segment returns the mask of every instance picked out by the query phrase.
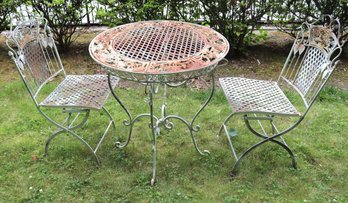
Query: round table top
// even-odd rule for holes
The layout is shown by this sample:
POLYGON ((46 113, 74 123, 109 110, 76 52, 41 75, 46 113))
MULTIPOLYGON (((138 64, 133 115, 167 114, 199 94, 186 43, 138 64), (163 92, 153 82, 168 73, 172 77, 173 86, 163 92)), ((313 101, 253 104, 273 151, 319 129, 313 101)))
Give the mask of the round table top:
MULTIPOLYGON (((174 21, 164 21, 145 21, 127 24, 115 27, 107 30, 97 35, 91 42, 89 46, 89 51, 92 58, 113 74, 133 80, 148 81, 166 75, 175 74, 177 78, 180 73, 185 73, 199 71, 203 70, 207 68, 210 70, 216 66, 219 61, 225 57, 229 50, 229 44, 225 37, 214 30, 208 27, 190 23, 174 21)), ((170 81, 176 79, 165 79, 170 81)), ((191 74, 192 78, 196 74, 191 74)))

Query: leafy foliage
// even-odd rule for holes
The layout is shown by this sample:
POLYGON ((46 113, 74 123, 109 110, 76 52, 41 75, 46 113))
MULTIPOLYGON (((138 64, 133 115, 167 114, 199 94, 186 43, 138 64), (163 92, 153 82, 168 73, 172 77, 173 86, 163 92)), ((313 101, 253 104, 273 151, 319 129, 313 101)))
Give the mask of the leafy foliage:
MULTIPOLYGON (((273 12, 272 14, 275 19, 273 22, 280 30, 294 36, 295 32, 294 32, 300 23, 304 22, 308 18, 316 19, 320 19, 324 15, 329 14, 340 19, 341 25, 342 30, 348 30, 348 0, 307 0, 303 1, 295 0, 287 0, 285 1, 276 1, 273 5, 273 12)), ((348 31, 341 37, 346 39, 348 36, 348 31)))
POLYGON ((4 30, 5 30, 9 23, 9 15, 13 12, 14 12, 16 7, 19 3, 19 1, 9 0, 0 0, 0 32, 4 30))
POLYGON ((244 50, 246 46, 258 41, 266 36, 266 32, 260 29, 260 25, 259 22, 264 15, 270 10, 272 0, 269 1, 265 0, 258 1, 256 0, 244 0, 238 1, 232 0, 222 0, 216 1, 204 0, 200 0, 203 7, 203 15, 207 18, 206 23, 216 30, 221 33, 227 38, 230 43, 231 47, 229 55, 236 56, 240 56, 244 50), (260 30, 260 35, 255 34, 255 30, 260 30))
POLYGON ((200 18, 202 17, 202 9, 201 5, 200 0, 192 0, 188 1, 182 0, 173 0, 167 2, 167 17, 168 19, 181 20, 188 22, 192 22, 196 21, 200 18))
POLYGON ((165 4, 165 0, 157 0, 159 1, 151 0, 146 1, 142 0, 98 0, 99 3, 103 5, 108 7, 108 9, 99 9, 97 12, 97 17, 101 20, 103 24, 106 24, 110 26, 115 26, 121 24, 139 21, 146 20, 165 19, 164 12, 163 12, 165 4))
POLYGON ((59 49, 64 52, 68 49, 74 40, 73 35, 76 31, 76 29, 80 22, 83 16, 81 16, 83 6, 89 1, 87 0, 29 0, 34 9, 38 12, 45 18, 48 20, 48 24, 50 25, 52 33, 54 34, 54 39, 57 41, 59 49))

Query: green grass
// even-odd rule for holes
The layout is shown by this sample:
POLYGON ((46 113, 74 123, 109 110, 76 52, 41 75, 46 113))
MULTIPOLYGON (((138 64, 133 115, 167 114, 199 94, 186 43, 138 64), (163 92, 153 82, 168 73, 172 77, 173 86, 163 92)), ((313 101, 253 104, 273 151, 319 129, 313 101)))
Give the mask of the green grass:
MULTIPOLYGON (((175 128, 170 131, 163 130, 157 144, 157 184, 153 188, 149 184, 152 173, 151 134, 146 118, 135 124, 132 140, 126 149, 117 149, 112 145, 117 139, 125 140, 127 130, 121 123, 127 116, 111 97, 106 105, 111 111, 117 122, 117 132, 109 134, 98 152, 102 162, 102 167, 97 168, 91 155, 81 144, 71 137, 64 134, 55 138, 50 146, 48 157, 43 158, 45 140, 56 129, 37 112, 15 69, 14 64, 9 60, 3 37, 0 38, 0 202, 348 202, 348 149, 348 93, 333 86, 337 86, 347 90, 347 58, 329 81, 330 87, 325 88, 305 119, 296 129, 284 137, 297 156, 298 170, 291 169, 291 160, 283 149, 271 143, 264 145, 247 156, 240 165, 238 176, 231 181, 229 173, 234 162, 227 140, 224 135, 217 139, 216 135, 221 123, 230 112, 229 107, 221 90, 217 91, 211 102, 198 118, 196 123, 201 125, 201 130, 196 137, 201 149, 209 149, 211 153, 207 158, 196 153, 185 125, 174 120, 175 128)), ((279 45, 279 38, 271 37, 272 41, 250 48, 250 53, 246 58, 232 61, 231 65, 217 70, 217 77, 230 76, 239 76, 262 79, 275 79, 285 60, 288 48, 279 45)), ((99 68, 88 55, 88 44, 96 33, 81 36, 70 52, 61 55, 65 68, 69 74, 77 74, 98 73, 99 68)), ((208 91, 185 88, 179 88, 169 91, 169 113, 191 117, 208 95, 208 91)), ((146 113, 148 106, 144 89, 136 86, 123 85, 117 92, 133 114, 146 113)), ((88 123, 79 133, 92 143, 96 143, 106 126, 107 118, 103 113, 93 112, 88 123)), ((238 130, 235 143, 237 149, 244 149, 256 139, 244 128, 242 119, 233 119, 228 127, 238 130)), ((159 106, 161 95, 157 95, 155 112, 158 116, 160 112, 159 106)), ((60 112, 56 110, 51 114, 57 118, 60 112)), ((287 123, 283 120, 279 125, 284 127, 287 123)))
MULTIPOLYGON (((124 140, 127 132, 121 122, 127 117, 118 104, 110 98, 106 106, 110 109, 117 122, 117 132, 109 134, 98 152, 103 164, 97 169, 94 161, 86 149, 70 136, 62 135, 52 141, 47 159, 42 157, 45 140, 55 129, 36 110, 22 83, 17 80, 0 82, 0 202, 175 202, 329 202, 348 202, 348 163, 347 137, 348 127, 348 92, 331 87, 325 88, 310 112, 300 126, 285 137, 297 156, 298 170, 292 169, 290 159, 285 151, 276 145, 270 143, 254 151, 240 165, 238 176, 231 181, 229 174, 233 161, 227 141, 225 137, 216 138, 220 124, 230 111, 221 89, 217 91, 212 101, 196 122, 202 126, 201 131, 197 135, 199 147, 210 150, 210 156, 201 156, 195 151, 189 135, 184 125, 176 121, 174 129, 168 132, 164 130, 158 140, 157 174, 158 182, 154 188, 149 185, 152 165, 151 142, 151 133, 147 125, 148 121, 143 119, 135 125, 132 141, 126 149, 115 149, 113 143, 118 139, 124 140)), ((208 95, 207 91, 178 88, 169 91, 169 113, 179 114, 189 118, 208 95)), ((137 114, 147 111, 147 101, 142 88, 119 88, 117 92, 132 112, 137 114)), ((93 112, 88 124, 80 132, 85 134, 87 140, 95 144, 98 136, 102 133, 107 120, 103 113, 93 112)), ((230 126, 237 129, 239 134, 236 143, 238 149, 244 148, 254 139, 240 121, 233 122, 230 126)), ((156 95, 156 115, 160 113, 159 105, 160 95, 156 95)), ((60 115, 55 110, 54 115, 60 115)))

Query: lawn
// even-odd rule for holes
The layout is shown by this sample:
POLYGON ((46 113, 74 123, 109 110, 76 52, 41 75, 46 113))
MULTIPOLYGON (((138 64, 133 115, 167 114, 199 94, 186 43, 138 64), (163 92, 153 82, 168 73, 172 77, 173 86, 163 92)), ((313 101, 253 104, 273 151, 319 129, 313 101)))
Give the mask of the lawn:
MULTIPOLYGON (((176 122, 173 131, 163 131, 158 140, 157 151, 157 183, 154 188, 149 185, 152 172, 151 131, 146 126, 148 121, 144 119, 136 124, 131 142, 126 149, 116 149, 113 144, 118 139, 125 140, 127 130, 121 123, 126 117, 120 106, 110 97, 106 105, 111 111, 117 122, 116 132, 110 132, 98 152, 102 162, 102 167, 97 168, 92 157, 84 147, 70 136, 61 135, 51 143, 48 157, 43 157, 45 139, 56 129, 37 112, 7 55, 7 51, 1 38, 0 43, 0 174, 0 202, 193 202, 348 202, 348 149, 348 115, 347 60, 343 62, 329 84, 322 93, 306 118, 296 129, 284 137, 297 156, 298 170, 291 169, 291 160, 283 149, 271 143, 261 147, 249 155, 239 167, 239 174, 233 179, 228 175, 234 161, 226 138, 216 136, 223 119, 231 112, 222 92, 219 88, 210 103, 197 120, 202 128, 197 135, 199 146, 212 152, 209 156, 200 156, 195 150, 188 132, 183 124, 176 122)), ((256 45, 248 53, 248 59, 233 60, 231 65, 217 70, 217 76, 234 75, 267 79, 276 77, 286 56, 286 45, 273 46, 274 42, 270 39, 262 44, 256 45)), ((195 82, 185 87, 171 89, 168 94, 169 113, 178 114, 188 118, 193 114, 208 95, 208 91, 200 82, 195 82)), ((88 43, 95 33, 80 37, 74 48, 68 53, 61 55, 68 73, 76 74, 101 72, 89 57, 87 50, 88 43)), ((132 113, 137 114, 147 111, 147 102, 143 87, 123 81, 116 90, 132 113)), ((91 119, 81 131, 90 142, 95 143, 106 125, 106 118, 103 113, 93 112, 91 119)), ((254 139, 241 122, 234 122, 233 128, 238 129, 238 136, 249 140, 254 139)), ((247 147, 247 142, 237 142, 239 149, 247 147)), ((155 100, 158 106, 161 98, 160 93, 155 100)), ((155 110, 158 115, 161 110, 157 107, 155 110)))

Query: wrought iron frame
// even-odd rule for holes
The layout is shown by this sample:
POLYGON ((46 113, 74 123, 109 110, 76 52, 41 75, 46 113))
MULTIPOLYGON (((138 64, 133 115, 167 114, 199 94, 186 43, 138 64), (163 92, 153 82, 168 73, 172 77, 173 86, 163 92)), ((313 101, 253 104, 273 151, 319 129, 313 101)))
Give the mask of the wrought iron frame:
MULTIPOLYGON (((196 119, 199 115, 209 103, 212 98, 215 91, 215 78, 214 76, 215 70, 213 70, 207 74, 211 77, 210 84, 210 94, 206 100, 199 109, 193 116, 190 120, 177 115, 167 115, 166 111, 167 109, 167 87, 178 87, 186 83, 188 80, 181 81, 177 81, 177 83, 169 83, 163 82, 157 83, 153 82, 149 83, 142 83, 148 91, 147 92, 149 100, 148 104, 149 106, 149 113, 144 113, 134 116, 130 112, 128 109, 117 95, 113 89, 111 89, 111 93, 126 113, 128 118, 123 121, 123 125, 129 127, 128 135, 126 141, 122 143, 119 141, 114 142, 117 148, 122 148, 126 147, 129 143, 131 139, 134 125, 140 118, 145 117, 149 117, 150 121, 149 126, 151 130, 153 141, 152 151, 153 153, 153 163, 152 178, 150 182, 151 186, 155 185, 156 179, 156 150, 157 138, 160 134, 161 130, 161 126, 168 130, 173 129, 174 125, 170 120, 178 120, 185 124, 189 131, 192 141, 197 152, 201 155, 207 155, 211 153, 207 150, 201 150, 198 146, 194 133, 200 132, 200 126, 195 124, 196 119), (159 117, 154 115, 154 101, 154 95, 158 93, 158 89, 160 85, 163 86, 163 99, 161 109, 161 114, 159 117)), ((111 80, 112 74, 110 73, 108 74, 109 82, 109 87, 111 87, 111 80)))
MULTIPOLYGON (((246 111, 233 112, 226 117, 218 132, 219 137, 223 130, 228 140, 231 150, 233 156, 236 160, 232 167, 231 174, 232 178, 236 175, 238 166, 244 157, 258 147, 265 143, 270 142, 277 144, 286 150, 292 159, 292 165, 296 170, 297 166, 295 156, 293 152, 285 141, 283 135, 291 131, 298 126, 305 117, 322 89, 324 87, 338 63, 338 58, 342 51, 345 41, 339 41, 340 37, 340 23, 338 19, 334 19, 332 15, 325 15, 323 18, 324 25, 317 25, 319 20, 311 24, 307 22, 303 23, 291 49, 290 53, 285 63, 277 81, 278 87, 287 86, 282 91, 291 89, 301 97, 302 101, 302 106, 304 106, 304 111, 297 116, 298 119, 287 128, 281 131, 276 126, 274 122, 274 118, 280 118, 293 115, 286 115, 274 112, 246 111), (239 154, 236 151, 231 137, 228 131, 227 124, 230 119, 239 115, 243 116, 244 122, 250 132, 262 140, 257 142, 239 154), (308 81, 310 77, 300 78, 300 74, 304 74, 302 70, 309 51, 311 49, 318 49, 324 58, 320 62, 320 67, 317 67, 317 72, 311 72, 312 81, 308 81), (264 120, 269 121, 272 131, 269 135, 265 130, 265 126, 260 122, 264 120), (256 121, 262 132, 258 132, 255 127, 251 125, 250 121, 256 121), (303 79, 302 83, 298 82, 303 79)), ((314 65, 309 62, 310 65, 314 65)))
MULTIPOLYGON (((10 31, 6 44, 10 50, 9 55, 15 63, 20 76, 34 103, 39 113, 55 126, 58 128, 51 136, 49 136, 45 144, 45 151, 44 156, 48 156, 48 149, 51 142, 54 138, 63 133, 67 133, 74 137, 84 145, 90 152, 94 158, 98 166, 100 165, 100 160, 97 154, 99 148, 111 126, 116 130, 115 122, 109 111, 103 106, 101 107, 109 119, 108 125, 94 149, 86 140, 85 140, 73 131, 80 128, 85 125, 89 117, 91 110, 100 110, 93 107, 83 106, 66 106, 64 105, 51 107, 47 106, 42 106, 38 98, 44 86, 60 75, 62 75, 65 79, 67 76, 62 63, 51 32, 46 19, 38 16, 32 16, 28 19, 21 19, 21 17, 17 16, 16 22, 16 26, 13 30, 13 19, 16 17, 12 17, 10 31), (38 43, 41 49, 42 55, 46 64, 43 68, 49 75, 41 76, 44 74, 39 71, 40 76, 38 77, 34 75, 33 71, 35 68, 28 64, 25 57, 24 48, 28 43, 38 43), (52 108, 61 108, 63 114, 67 114, 67 115, 61 124, 47 114, 47 110, 52 108), (83 117, 80 122, 75 124, 75 123, 82 114, 83 117), (48 53, 47 47, 50 47, 52 52, 48 53), (47 58, 49 53, 53 58, 47 58), (28 70, 32 73, 26 74, 28 70)), ((114 87, 115 83, 111 85, 114 87)))

